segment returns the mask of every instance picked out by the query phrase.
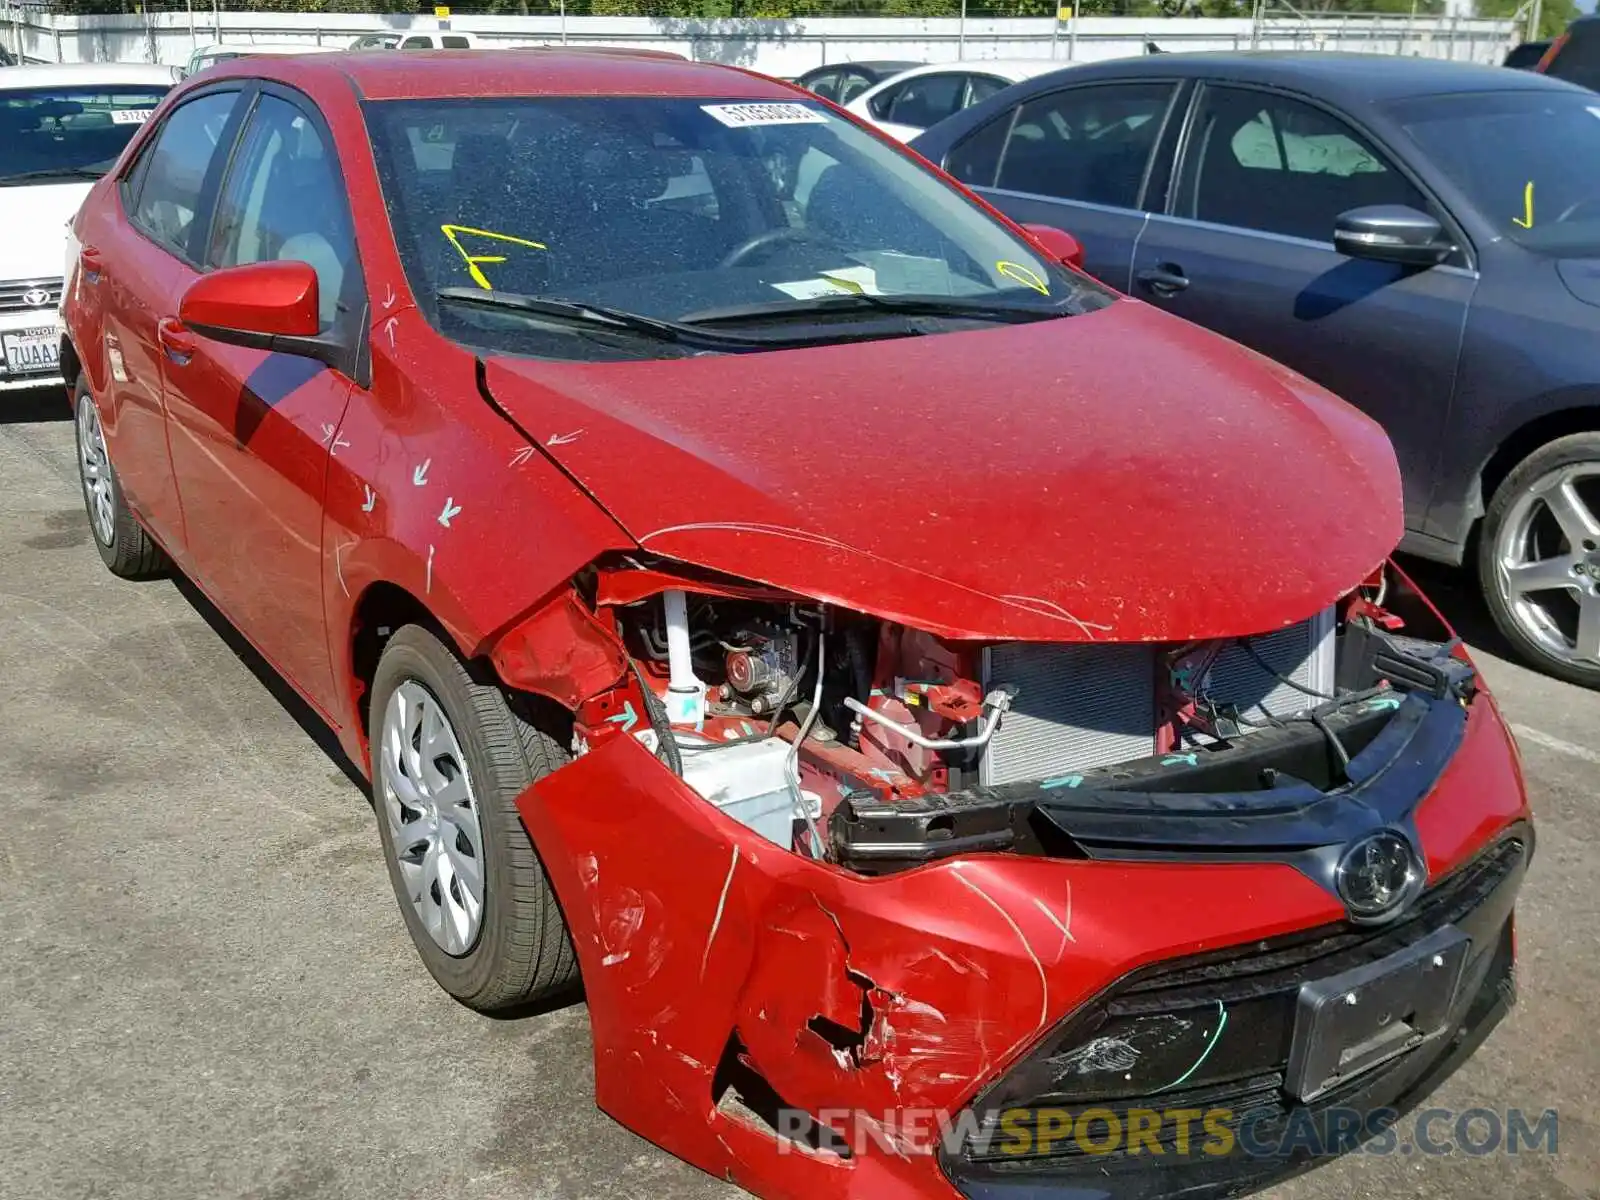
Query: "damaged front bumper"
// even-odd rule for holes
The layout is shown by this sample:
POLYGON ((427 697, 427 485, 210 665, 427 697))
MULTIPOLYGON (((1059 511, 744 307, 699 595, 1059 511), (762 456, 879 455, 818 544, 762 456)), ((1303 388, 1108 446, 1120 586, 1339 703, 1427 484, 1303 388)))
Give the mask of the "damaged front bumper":
MULTIPOLYGON (((623 1124, 697 1166, 766 1197, 1146 1196, 1181 1189, 1172 1164, 1141 1154, 1005 1153, 981 1135, 1001 1108, 1180 1107, 1209 1097, 1234 1113, 1309 1105, 1398 1105, 1449 1069, 1493 1023, 1510 976, 1510 910, 1533 844, 1516 756, 1491 696, 1470 703, 1428 703, 1387 714, 1364 743, 1352 727, 1350 782, 1373 790, 1340 808, 1403 827, 1419 854, 1425 889, 1388 925, 1360 927, 1304 848, 1260 837, 1262 808, 1194 814, 1183 835, 1132 836, 1153 827, 1138 791, 1080 782, 1066 801, 1008 793, 974 801, 1004 818, 979 829, 935 823, 853 843, 908 846, 921 863, 876 876, 793 855, 716 810, 633 739, 613 739, 527 789, 518 805, 561 902, 582 965, 595 1045, 597 1103, 623 1124), (1357 978, 1380 994, 1408 989, 1392 956, 1441 931, 1457 984, 1417 1038, 1330 1091, 1307 1088, 1304 1042, 1294 1031, 1306 984, 1357 978), (888 1126, 902 1113, 976 1118, 979 1132, 952 1145, 887 1136, 867 1153, 839 1143, 817 1124, 840 1112, 888 1126), (1067 1062, 1125 1063, 1130 1052, 1148 1066, 1111 1087, 1067 1062), (1435 737, 1441 767, 1399 783, 1435 737), (1094 836, 1083 816, 1120 810, 1115 836, 1094 836), (1411 798, 1403 814, 1383 809, 1383 779, 1411 798), (1078 1053, 1099 1037, 1127 1043, 1111 1056, 1078 1053), (1022 843, 1042 828, 1061 837, 1055 848, 1022 843), (969 833, 1004 833, 1010 842, 961 842, 969 833), (1148 1018, 1149 1035, 1114 1023, 1148 1018), (917 849, 955 839, 952 855, 917 849)), ((1195 1194, 1231 1194, 1298 1165, 1247 1152, 1193 1162, 1195 1194)), ((1312 827, 1333 811, 1268 789, 1280 822, 1291 809, 1312 827)))

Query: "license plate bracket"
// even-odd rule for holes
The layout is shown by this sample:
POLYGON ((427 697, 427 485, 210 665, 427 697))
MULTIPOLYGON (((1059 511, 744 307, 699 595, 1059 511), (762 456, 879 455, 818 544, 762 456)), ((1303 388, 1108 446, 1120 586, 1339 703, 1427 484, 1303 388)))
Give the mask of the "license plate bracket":
POLYGON ((44 374, 56 371, 59 365, 59 331, 51 327, 39 327, 4 333, 0 338, 0 346, 4 355, 4 373, 8 376, 44 374))
POLYGON ((1306 983, 1300 989, 1284 1089, 1296 1100, 1306 1103, 1446 1031, 1471 947, 1470 938, 1449 924, 1416 943, 1382 959, 1334 976, 1306 983))

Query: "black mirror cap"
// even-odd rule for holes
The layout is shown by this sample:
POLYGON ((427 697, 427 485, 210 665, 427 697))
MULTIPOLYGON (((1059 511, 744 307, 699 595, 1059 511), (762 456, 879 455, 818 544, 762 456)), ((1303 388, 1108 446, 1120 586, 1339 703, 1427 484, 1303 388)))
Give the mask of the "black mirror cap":
POLYGON ((1345 256, 1422 267, 1437 265, 1455 250, 1454 244, 1446 237, 1439 221, 1415 208, 1401 205, 1378 205, 1349 210, 1335 218, 1334 248, 1345 256))

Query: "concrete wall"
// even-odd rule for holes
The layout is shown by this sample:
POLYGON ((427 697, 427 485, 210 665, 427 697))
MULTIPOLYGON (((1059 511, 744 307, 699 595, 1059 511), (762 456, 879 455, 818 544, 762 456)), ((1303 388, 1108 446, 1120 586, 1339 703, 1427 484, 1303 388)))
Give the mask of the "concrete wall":
MULTIPOLYGON (((1497 63, 1513 42, 1512 21, 1489 19, 1331 16, 1304 20, 1250 20, 1170 18, 1084 18, 1073 24, 1040 19, 991 20, 834 18, 794 20, 670 19, 618 17, 456 17, 449 23, 491 45, 571 43, 643 46, 674 51, 693 58, 735 64, 790 77, 822 63, 877 58, 935 61, 993 58, 1102 59, 1142 53, 1149 40, 1170 51, 1250 48, 1351 50, 1497 63)), ((208 3, 196 0, 193 31, 186 13, 70 17, 33 14, 0 19, 0 38, 32 62, 121 61, 183 64, 198 44, 309 41, 343 46, 360 34, 386 29, 438 28, 434 17, 280 13, 223 13, 219 38, 208 3)))
MULTIPOLYGON (((1103 59, 1144 53, 1144 42, 1154 42, 1165 50, 1238 50, 1254 45, 1281 50, 1357 50, 1496 63, 1515 40, 1511 22, 1500 19, 1336 16, 1258 22, 1192 18, 1084 18, 1073 25, 1034 18, 1000 21, 900 18, 829 18, 786 21, 632 18, 541 18, 472 16, 449 22, 491 45, 544 45, 561 42, 645 46, 782 75, 796 75, 819 64, 873 58, 903 58, 921 61, 997 58, 1103 59)), ((197 0, 193 30, 185 13, 114 16, 48 16, 36 13, 0 17, 0 38, 34 62, 168 62, 181 65, 198 44, 264 42, 316 42, 344 46, 357 36, 383 29, 438 29, 434 18, 305 13, 221 13, 221 38, 205 0, 197 0)))

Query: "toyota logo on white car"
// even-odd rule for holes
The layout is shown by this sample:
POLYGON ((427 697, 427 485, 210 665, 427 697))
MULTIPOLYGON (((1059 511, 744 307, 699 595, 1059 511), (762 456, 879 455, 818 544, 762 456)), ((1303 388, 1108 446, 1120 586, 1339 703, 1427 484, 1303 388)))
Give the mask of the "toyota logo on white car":
POLYGON ((50 294, 45 288, 32 288, 23 293, 22 299, 25 305, 31 308, 46 307, 50 301, 50 294))

